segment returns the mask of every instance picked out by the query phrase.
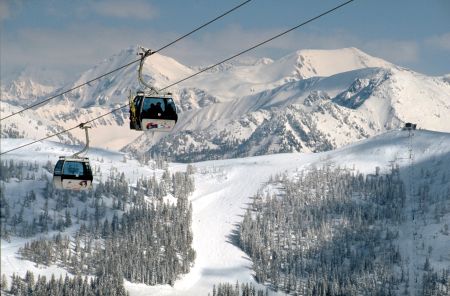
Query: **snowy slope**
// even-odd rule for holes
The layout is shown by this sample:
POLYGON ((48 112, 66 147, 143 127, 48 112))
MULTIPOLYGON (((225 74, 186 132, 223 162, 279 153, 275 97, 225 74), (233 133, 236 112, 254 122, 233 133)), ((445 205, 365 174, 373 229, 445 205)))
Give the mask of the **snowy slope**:
POLYGON ((30 103, 51 93, 55 90, 55 87, 41 84, 36 82, 29 78, 21 78, 14 81, 6 87, 2 87, 2 100, 8 101, 13 103, 17 101, 17 99, 21 100, 21 104, 26 103, 30 103))
MULTIPOLYGON (((373 173, 376 165, 387 169, 390 161, 407 153, 408 138, 406 132, 392 132, 375 138, 362 141, 354 145, 330 152, 313 154, 284 154, 223 161, 211 161, 195 164, 199 172, 197 179, 197 189, 193 198, 194 216, 193 226, 194 232, 194 245, 198 255, 195 267, 192 272, 172 288, 162 289, 156 287, 148 290, 158 295, 196 295, 201 288, 204 296, 213 284, 219 281, 229 281, 234 283, 237 278, 241 281, 250 281, 252 275, 249 270, 251 264, 244 253, 229 242, 231 233, 235 228, 235 224, 240 222, 246 203, 250 202, 249 197, 253 196, 272 175, 285 172, 292 174, 301 169, 313 165, 318 166, 331 163, 345 167, 353 166, 360 171, 367 173, 373 173)), ((422 131, 416 133, 414 140, 414 150, 416 161, 425 163, 432 158, 440 160, 445 164, 440 169, 446 169, 448 174, 450 162, 450 135, 430 132, 422 131)), ((450 237, 443 236, 439 242, 440 246, 450 245, 450 237)), ((137 295, 145 295, 144 291, 140 290, 137 295)), ((435 253, 437 265, 439 256, 435 253)), ((446 220, 450 222, 450 214, 446 220)), ((444 248, 441 253, 446 254, 444 248)))
POLYGON ((219 96, 229 99, 233 99, 246 96, 276 87, 284 84, 288 82, 314 77, 322 77, 331 76, 335 74, 363 68, 375 67, 389 68, 395 66, 380 59, 370 56, 355 48, 344 48, 335 50, 300 50, 274 61, 267 60, 263 63, 256 63, 255 65, 235 66, 220 72, 215 71, 211 74, 196 78, 184 83, 187 85, 195 85, 219 96))
MULTIPOLYGON (((421 182, 431 181, 431 193, 441 193, 449 190, 450 178, 450 134, 421 130, 417 130, 411 139, 407 131, 393 131, 329 152, 310 154, 293 153, 195 163, 196 171, 196 189, 191 199, 193 206, 193 227, 194 237, 193 246, 197 253, 196 261, 190 273, 181 277, 173 286, 157 286, 151 287, 140 284, 126 283, 126 287, 132 295, 205 295, 212 290, 212 285, 221 282, 253 282, 252 263, 240 249, 232 243, 232 235, 252 197, 262 188, 272 175, 284 172, 293 177, 301 170, 314 166, 328 165, 353 168, 364 173, 374 173, 376 166, 380 167, 382 172, 388 171, 393 163, 400 166, 401 175, 408 188, 410 183, 417 187, 421 182), (415 168, 410 175, 408 167, 410 142, 413 151, 415 168)), ((436 270, 450 266, 450 259, 448 255, 449 236, 442 233, 442 228, 445 223, 450 223, 450 213, 446 213, 438 223, 426 215, 414 220, 408 214, 418 209, 419 201, 416 196, 408 195, 405 211, 409 218, 400 227, 399 245, 403 256, 409 257, 411 274, 417 274, 419 283, 411 283, 412 290, 419 287, 424 261, 427 254, 421 248, 422 240, 426 245, 433 244, 433 251, 430 257, 430 263, 436 270)), ((140 166, 134 161, 121 162, 123 154, 101 150, 95 150, 89 155, 94 161, 94 166, 100 165, 104 177, 113 166, 125 173, 128 179, 133 180, 141 175, 151 175, 153 170, 140 166), (99 162, 100 157, 106 161, 99 162)), ((73 148, 48 142, 6 155, 7 158, 35 160, 45 162, 50 158, 54 158, 62 151, 69 153, 73 148)), ((15 257, 14 252, 25 241, 15 240, 10 244, 2 241, 2 272, 9 274, 16 272, 24 273, 23 267, 31 264, 25 265, 15 257)), ((15 146, 27 140, 2 140, 2 150, 15 146)), ((170 171, 185 170, 185 164, 170 164, 170 171)), ((33 269, 42 273, 54 272, 54 269, 33 269)))
MULTIPOLYGON (((138 61, 129 67, 120 70, 98 81, 93 82, 89 87, 78 89, 66 96, 69 99, 74 103, 76 107, 103 106, 108 106, 127 103, 129 90, 135 91, 139 86, 137 78, 139 63, 138 61)), ((144 79, 149 82, 157 88, 161 88, 193 73, 193 70, 181 64, 169 57, 157 53, 146 59, 143 74, 144 79)), ((66 87, 69 88, 82 84, 90 80, 138 59, 137 48, 131 47, 109 58, 104 60, 93 68, 85 72, 75 81, 66 87)))
POLYGON ((406 122, 416 122, 420 128, 450 132, 450 86, 439 78, 429 77, 404 69, 367 68, 337 74, 327 77, 315 77, 286 83, 276 88, 230 101, 213 104, 200 109, 189 110, 182 114, 174 132, 162 139, 158 135, 150 138, 145 134, 126 148, 131 150, 142 151, 142 147, 151 147, 150 152, 166 155, 180 161, 187 161, 190 157, 195 160, 212 159, 219 155, 227 157, 237 157, 266 154, 270 153, 323 151, 338 147, 381 132, 401 127, 406 122), (221 151, 225 146, 227 151, 221 151))
MULTIPOLYGON (((61 131, 75 127, 81 123, 90 120, 106 113, 105 108, 98 107, 94 107, 87 109, 79 109, 71 102, 66 100, 65 104, 60 104, 49 109, 45 108, 39 108, 35 110, 28 110, 11 118, 2 121, 2 137, 20 137, 36 139, 43 138, 61 131)), ((91 124, 93 128, 90 132, 90 140, 91 146, 102 147, 112 149, 117 149, 127 144, 142 134, 129 130, 128 119, 127 109, 105 116, 91 124)), ((57 136, 52 139, 59 139, 62 143, 73 144, 86 142, 84 132, 80 129, 75 129, 71 131, 57 136)), ((23 108, 6 103, 1 104, 2 115, 17 112, 23 108)))
MULTIPOLYGON (((262 59, 255 62, 234 61, 201 74, 169 89, 173 94, 180 111, 179 121, 174 132, 167 136, 163 134, 143 134, 130 131, 128 127, 128 108, 106 116, 94 123, 92 145, 119 150, 126 146, 125 151, 171 154, 173 159, 184 160, 191 154, 197 159, 206 160, 217 154, 224 155, 215 147, 226 147, 238 153, 226 157, 246 156, 270 153, 321 151, 338 147, 381 132, 399 127, 406 121, 416 122, 421 128, 449 132, 450 128, 448 113, 450 106, 450 85, 445 77, 429 77, 397 66, 366 54, 354 47, 334 50, 301 50, 276 60, 262 59), (262 136, 268 141, 259 141, 262 136), (288 123, 281 127, 280 122, 288 123), (180 149, 171 149, 181 145, 180 149)), ((2 136, 21 135, 30 138, 42 137, 55 131, 73 127, 79 123, 96 117, 127 103, 129 91, 138 88, 137 75, 138 62, 87 86, 54 100, 35 110, 28 110, 24 117, 16 116, 2 122, 2 136), (29 125, 35 122, 41 123, 36 132, 29 125)), ((156 54, 146 60, 144 71, 145 78, 157 87, 162 88, 194 73, 198 67, 187 67, 167 56, 156 54)), ((137 47, 131 47, 103 61, 63 88, 68 89, 137 59, 137 47)), ((3 116, 18 110, 23 101, 2 102, 1 112, 3 116)), ((73 143, 84 141, 82 132, 75 130, 69 137, 73 143)))
MULTIPOLYGON (((137 73, 138 62, 131 66, 93 83, 86 87, 79 89, 50 101, 43 106, 26 111, 23 115, 10 118, 2 122, 2 136, 20 136, 30 138, 40 138, 61 130, 69 128, 108 112, 112 109, 127 104, 129 91, 138 89, 137 73), (39 122, 39 126, 33 123, 37 130, 31 130, 30 125, 34 122, 39 122)), ((92 123, 96 128, 97 137, 91 139, 91 145, 107 148, 119 149, 134 140, 139 134, 129 130, 128 121, 128 107, 92 123)), ((143 73, 145 78, 157 87, 161 87, 180 79, 192 73, 191 69, 166 56, 156 54, 146 61, 143 73)), ((69 89, 81 84, 123 65, 137 59, 137 48, 133 47, 125 50, 101 62, 91 69, 82 74, 76 81, 67 84, 53 93, 58 93, 63 89, 69 89)), ((36 86, 33 90, 23 87, 14 92, 4 92, 2 96, 9 99, 2 102, 0 111, 2 117, 18 111, 30 104, 30 100, 35 101, 36 97, 30 94, 43 92, 36 86), (33 98, 25 102, 21 97, 22 92, 26 98, 33 98)), ((180 92, 180 97, 186 98, 184 104, 185 108, 197 108, 217 99, 201 90, 187 89, 180 92), (204 97, 204 101, 196 98, 200 96, 204 97)), ((73 143, 84 140, 83 132, 68 132, 73 143)), ((23 85, 22 79, 11 82, 11 85, 23 85)))
POLYGON ((0 88, 2 98, 2 102, 8 102, 15 105, 19 105, 23 106, 39 100, 54 92, 57 89, 64 85, 64 74, 59 71, 50 69, 43 67, 36 67, 29 65, 2 78, 0 88))
MULTIPOLYGON (((117 170, 121 172, 125 172, 127 179, 130 183, 135 185, 137 179, 143 176, 152 176, 155 172, 158 177, 161 173, 160 170, 153 169, 149 166, 144 166, 135 160, 129 159, 122 153, 100 149, 90 149, 88 154, 95 178, 94 183, 98 184, 100 180, 105 181, 109 174, 117 170)), ((1 272, 11 276, 14 273, 23 277, 27 270, 50 277, 53 272, 58 277, 60 275, 64 276, 68 271, 58 266, 53 265, 48 267, 36 264, 30 261, 20 259, 17 253, 18 249, 31 240, 31 238, 26 239, 14 237, 10 242, 1 239, 1 272)), ((48 162, 55 163, 60 155, 71 155, 82 148, 79 146, 70 146, 48 141, 43 141, 41 143, 29 146, 25 149, 21 149, 5 155, 2 155, 1 160, 6 161, 12 160, 18 163, 22 161, 40 165, 44 165, 48 162)), ((32 190, 38 194, 45 186, 45 182, 37 180, 25 180, 20 182, 16 179, 7 183, 1 182, 5 189, 4 194, 12 200, 12 204, 27 193, 32 190)), ((1 139, 0 146, 2 151, 8 150, 14 147, 28 143, 31 140, 25 139, 1 139)), ((34 204, 33 210, 35 217, 43 208, 43 204, 34 204)), ((75 227, 70 227, 62 234, 70 234, 75 232, 75 227)), ((50 237, 59 232, 55 231, 49 231, 48 236, 50 237)), ((44 171, 43 174, 50 178, 52 177, 48 171, 44 171)), ((85 206, 80 206, 80 210, 84 207, 85 206)), ((42 237, 41 234, 36 237, 42 237)))

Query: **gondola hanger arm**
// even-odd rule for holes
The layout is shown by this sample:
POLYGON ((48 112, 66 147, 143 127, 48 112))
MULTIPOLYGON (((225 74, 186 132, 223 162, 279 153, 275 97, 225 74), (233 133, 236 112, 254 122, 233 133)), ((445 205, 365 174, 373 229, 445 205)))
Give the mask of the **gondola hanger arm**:
POLYGON ((79 158, 79 155, 85 152, 89 149, 89 140, 88 129, 92 127, 86 123, 81 123, 78 127, 85 130, 86 143, 84 148, 80 151, 72 155, 72 158, 79 158))
POLYGON ((145 81, 144 80, 142 76, 142 72, 145 60, 147 57, 157 52, 150 50, 152 49, 147 49, 141 46, 139 46, 142 52, 140 52, 137 54, 141 56, 141 58, 138 73, 138 78, 140 83, 145 87, 149 89, 150 89, 150 91, 156 94, 158 94, 158 90, 152 86, 150 85, 145 81))

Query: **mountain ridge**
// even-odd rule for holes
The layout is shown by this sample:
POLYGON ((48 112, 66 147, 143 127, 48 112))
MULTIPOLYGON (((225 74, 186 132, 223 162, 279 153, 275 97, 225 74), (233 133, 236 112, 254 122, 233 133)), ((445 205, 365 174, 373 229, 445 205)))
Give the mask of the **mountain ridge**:
MULTIPOLYGON (((450 109, 450 86, 445 77, 429 77, 370 56, 355 48, 346 48, 335 50, 299 50, 277 60, 261 59, 254 61, 237 61, 215 71, 203 73, 170 89, 180 110, 179 122, 170 135, 138 133, 128 130, 128 112, 126 108, 108 115, 93 123, 94 128, 91 133, 91 144, 142 154, 184 155, 183 159, 187 158, 186 151, 195 152, 197 159, 207 159, 212 147, 227 147, 231 150, 246 151, 251 155, 257 151, 275 153, 293 151, 323 151, 317 148, 331 149, 386 130, 400 128, 404 122, 416 122, 420 127, 435 130, 450 131, 450 123, 445 115, 450 109), (204 147, 203 152, 185 147, 178 151, 166 151, 180 145, 169 141, 180 141, 189 135, 189 143, 196 147, 204 147), (264 128, 258 128, 253 122, 275 127, 280 134, 263 132, 264 128), (276 121, 289 122, 289 127, 282 128, 276 121), (255 140, 269 135, 273 138, 266 141, 255 140), (309 124, 299 124, 306 119, 309 124), (234 134, 233 138, 229 136, 231 130, 234 134), (322 143, 316 143, 319 138, 322 143)), ((137 79, 137 64, 136 64, 93 83, 89 86, 65 95, 23 115, 2 122, 2 136, 44 137, 57 130, 62 130, 94 118, 126 104, 129 91, 140 88, 137 79), (28 128, 33 121, 37 132, 28 128)), ((156 54, 145 61, 144 76, 156 86, 163 87, 195 72, 195 67, 187 67, 169 57, 156 54)), ((135 59, 135 47, 130 47, 103 61, 80 76, 70 87, 87 81, 135 59)), ((78 143, 85 140, 82 131, 75 130, 60 139, 67 142, 78 143)), ((19 106, 5 102, 2 106, 2 115, 19 110, 19 106)))

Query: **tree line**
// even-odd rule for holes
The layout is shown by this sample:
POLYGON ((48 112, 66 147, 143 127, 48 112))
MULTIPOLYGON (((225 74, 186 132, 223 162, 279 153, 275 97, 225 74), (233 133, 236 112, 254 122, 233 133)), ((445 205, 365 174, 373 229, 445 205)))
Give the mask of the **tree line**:
POLYGON ((2 189, 0 194, 1 208, 1 239, 7 239, 11 236, 31 237, 37 234, 58 231, 55 235, 32 240, 24 245, 19 251, 19 255, 40 265, 49 265, 54 264, 66 268, 71 274, 97 276, 101 274, 114 277, 120 281, 127 280, 151 285, 160 284, 173 284, 179 275, 188 272, 195 258, 195 252, 192 246, 192 206, 188 199, 189 195, 195 190, 193 176, 194 168, 189 165, 186 172, 169 173, 168 165, 160 161, 154 165, 165 168, 160 176, 140 177, 135 185, 131 186, 126 175, 112 168, 109 176, 91 191, 84 192, 64 191, 54 189, 49 178, 53 168, 51 162, 41 166, 24 162, 2 162, 1 170, 9 172, 2 175, 2 189), (34 189, 15 197, 13 192, 5 193, 4 189, 12 179, 16 181, 23 182, 28 174, 34 189), (64 233, 68 228, 75 229, 74 234, 70 236, 64 233))
POLYGON ((278 175, 271 179, 268 186, 272 188, 272 193, 259 192, 246 212, 239 228, 239 245, 252 259, 256 280, 261 283, 268 283, 271 288, 295 294, 308 295, 388 295, 399 288, 400 283, 407 283, 408 271, 402 266, 402 257, 398 247, 394 241, 398 236, 398 232, 394 226, 399 224, 405 219, 402 210, 405 200, 405 189, 397 167, 384 176, 378 173, 365 175, 346 169, 326 167, 314 168, 300 174, 295 178, 289 178, 285 175, 278 175), (401 270, 400 274, 394 271, 395 267, 401 270))
POLYGON ((3 274, 2 279, 1 291, 8 293, 11 295, 24 296, 98 296, 102 295, 121 296, 129 296, 123 285, 123 281, 110 275, 100 274, 96 277, 89 280, 87 276, 83 277, 79 275, 70 278, 67 274, 64 278, 61 275, 57 280, 54 274, 47 280, 46 276, 38 275, 37 279, 32 271, 27 271, 25 277, 22 278, 14 274, 12 277, 10 287, 8 288, 7 281, 3 274))

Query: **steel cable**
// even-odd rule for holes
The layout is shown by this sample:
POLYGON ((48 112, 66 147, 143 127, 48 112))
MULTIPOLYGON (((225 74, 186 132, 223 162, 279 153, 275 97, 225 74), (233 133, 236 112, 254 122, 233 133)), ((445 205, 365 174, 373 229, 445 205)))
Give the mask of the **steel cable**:
MULTIPOLYGON (((221 64, 256 48, 271 41, 284 35, 307 24, 324 16, 356 0, 349 0, 341 4, 301 23, 289 29, 278 34, 255 45, 232 56, 221 61, 213 65, 199 71, 178 81, 171 84, 159 90, 161 91, 180 83, 215 67, 221 64)), ((2 155, 21 148, 31 145, 35 143, 63 133, 66 131, 69 131, 78 127, 79 125, 66 130, 44 138, 17 147, 4 152, 0 153, 2 155)), ((87 121, 84 124, 90 123, 98 119, 115 112, 130 105, 128 103, 87 121)))
MULTIPOLYGON (((76 86, 52 96, 40 102, 28 106, 21 110, 4 117, 0 119, 0 120, 4 120, 19 114, 25 111, 43 104, 51 100, 68 93, 72 91, 82 87, 111 74, 120 70, 126 68, 141 60, 139 58, 119 67, 108 72, 76 86)), ((253 0, 247 0, 209 21, 171 42, 157 50, 151 53, 152 54, 159 52, 176 43, 194 33, 214 22, 239 8, 253 0)))

